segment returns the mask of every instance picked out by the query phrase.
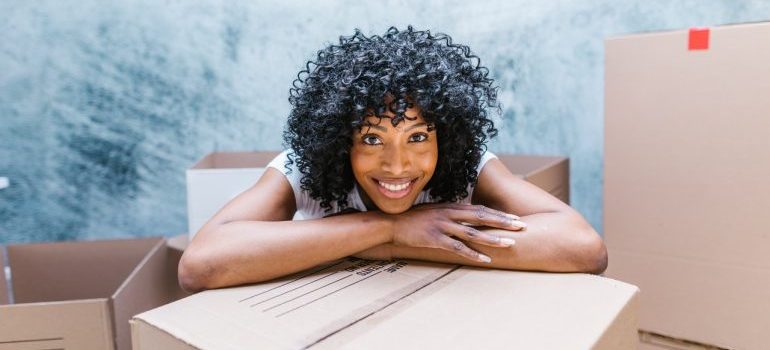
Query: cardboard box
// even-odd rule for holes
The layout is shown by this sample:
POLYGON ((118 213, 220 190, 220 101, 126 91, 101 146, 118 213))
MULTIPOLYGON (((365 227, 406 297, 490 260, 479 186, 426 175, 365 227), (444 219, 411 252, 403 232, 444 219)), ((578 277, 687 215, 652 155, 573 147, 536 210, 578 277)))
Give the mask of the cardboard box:
POLYGON ((641 289, 640 328, 658 334, 727 348, 764 349, 769 344, 770 296, 770 216, 766 213, 770 205, 770 139, 766 134, 770 128, 770 22, 712 27, 706 36, 703 31, 678 31, 632 35, 607 39, 605 54, 606 93, 604 203, 604 235, 609 252, 608 276, 638 285, 641 289), (707 49, 687 50, 693 40, 707 49))
MULTIPOLYGON (((220 152, 208 154, 186 172, 187 188, 188 230, 191 239, 207 221, 229 201, 250 187, 260 178, 266 166, 280 151, 264 151, 262 152, 220 152)), ((510 155, 497 155, 501 160, 513 173, 518 175, 549 192, 566 203, 569 203, 569 162, 567 158, 561 157, 510 155)), ((297 213, 293 219, 299 220, 303 217, 297 213)))
MULTIPOLYGON (((175 272, 170 277, 168 266, 175 263, 169 261, 165 240, 161 238, 141 239, 11 245, 7 246, 7 257, 11 272, 13 304, 0 305, 0 349, 111 349, 126 350, 131 349, 128 320, 131 316, 167 303, 180 294, 175 272)), ((5 282, 1 284, 2 295, 8 295, 5 282)), ((3 298, 2 304, 7 304, 9 298, 3 298)))
POLYGON ((134 349, 293 349, 310 347, 321 349, 406 349, 445 348, 582 349, 633 349, 638 342, 636 316, 638 289, 632 285, 599 276, 583 274, 562 274, 493 270, 408 260, 376 261, 348 258, 263 284, 206 291, 136 316, 131 320, 134 349))

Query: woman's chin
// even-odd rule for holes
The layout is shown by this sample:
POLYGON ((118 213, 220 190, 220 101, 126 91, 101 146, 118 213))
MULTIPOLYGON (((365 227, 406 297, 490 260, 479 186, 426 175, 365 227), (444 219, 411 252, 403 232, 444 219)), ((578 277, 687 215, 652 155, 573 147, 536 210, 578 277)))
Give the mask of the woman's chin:
POLYGON ((411 206, 400 207, 386 206, 379 206, 378 204, 378 207, 382 212, 393 215, 402 213, 408 211, 411 206))

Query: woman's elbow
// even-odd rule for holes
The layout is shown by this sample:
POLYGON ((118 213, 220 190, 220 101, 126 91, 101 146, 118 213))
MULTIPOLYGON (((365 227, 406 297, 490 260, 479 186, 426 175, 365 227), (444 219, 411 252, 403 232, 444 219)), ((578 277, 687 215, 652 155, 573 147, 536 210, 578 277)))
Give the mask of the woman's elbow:
POLYGON ((608 255, 606 247, 601 237, 593 230, 592 238, 586 244, 585 252, 583 258, 583 272, 598 275, 603 273, 607 269, 608 263, 608 255))
POLYGON ((178 281, 181 288, 190 293, 195 293, 209 288, 210 283, 209 279, 210 273, 207 273, 206 265, 201 258, 192 253, 188 250, 183 255, 178 266, 178 281))

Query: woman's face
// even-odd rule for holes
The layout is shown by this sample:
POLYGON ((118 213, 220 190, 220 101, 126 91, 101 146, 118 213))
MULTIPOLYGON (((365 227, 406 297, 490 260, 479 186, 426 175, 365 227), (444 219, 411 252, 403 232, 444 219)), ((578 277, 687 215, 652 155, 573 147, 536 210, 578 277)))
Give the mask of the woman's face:
MULTIPOLYGON (((438 157, 438 146, 435 128, 429 128, 422 116, 419 107, 415 106, 406 110, 406 116, 415 120, 405 119, 394 128, 389 118, 368 117, 362 129, 353 131, 353 144, 350 155, 353 174, 359 185, 363 201, 368 206, 374 205, 385 213, 396 214, 407 211, 412 205, 418 195, 429 181, 434 173, 438 157)), ((393 117, 393 112, 386 111, 384 116, 393 117)))

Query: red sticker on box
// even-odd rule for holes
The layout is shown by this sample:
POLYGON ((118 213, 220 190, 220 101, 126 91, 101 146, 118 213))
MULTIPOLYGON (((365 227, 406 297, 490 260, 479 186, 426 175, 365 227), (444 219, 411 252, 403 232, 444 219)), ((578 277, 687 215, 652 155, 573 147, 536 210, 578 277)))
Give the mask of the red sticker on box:
POLYGON ((690 28, 689 31, 688 46, 688 50, 707 50, 709 47, 709 36, 710 28, 690 28))

